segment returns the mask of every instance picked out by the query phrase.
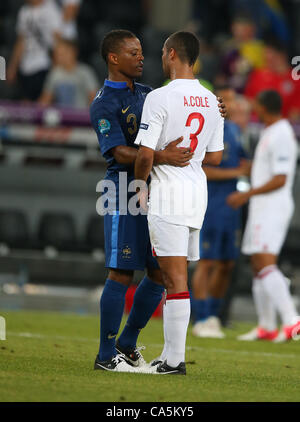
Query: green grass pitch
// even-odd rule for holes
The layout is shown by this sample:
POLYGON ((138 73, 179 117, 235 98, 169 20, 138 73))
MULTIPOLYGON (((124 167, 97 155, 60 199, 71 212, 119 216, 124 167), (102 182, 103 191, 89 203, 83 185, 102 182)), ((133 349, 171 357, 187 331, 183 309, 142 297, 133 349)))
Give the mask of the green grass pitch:
MULTIPOLYGON (((226 339, 222 340, 193 338, 189 329, 187 341, 187 376, 131 374, 119 374, 93 370, 93 365, 98 346, 99 321, 96 315, 80 315, 49 312, 0 311, 0 315, 6 318, 7 341, 0 341, 0 401, 19 401, 32 402, 49 401, 62 402, 66 401, 133 402, 143 401, 162 402, 177 402, 276 401, 300 401, 300 342, 294 341, 284 344, 274 344, 263 342, 246 343, 237 341, 234 337, 250 328, 250 324, 237 324, 231 329, 226 330, 226 339)), ((147 361, 159 355, 163 341, 162 320, 152 320, 140 335, 139 342, 147 347, 143 354, 147 361)))

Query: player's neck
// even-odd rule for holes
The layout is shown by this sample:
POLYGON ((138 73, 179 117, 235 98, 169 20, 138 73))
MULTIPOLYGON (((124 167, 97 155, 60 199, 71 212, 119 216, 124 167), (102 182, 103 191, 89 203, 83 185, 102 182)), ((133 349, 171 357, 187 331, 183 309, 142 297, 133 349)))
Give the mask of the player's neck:
POLYGON ((127 77, 123 74, 118 72, 109 72, 108 75, 108 80, 115 82, 126 82, 129 88, 133 91, 134 83, 133 79, 127 77))
POLYGON ((282 116, 280 115, 267 115, 269 116, 265 116, 264 122, 266 127, 267 127, 277 122, 282 119, 282 116))
POLYGON ((188 66, 184 65, 180 65, 178 66, 174 66, 174 67, 170 69, 170 78, 171 80, 180 79, 195 79, 195 77, 192 68, 188 66))

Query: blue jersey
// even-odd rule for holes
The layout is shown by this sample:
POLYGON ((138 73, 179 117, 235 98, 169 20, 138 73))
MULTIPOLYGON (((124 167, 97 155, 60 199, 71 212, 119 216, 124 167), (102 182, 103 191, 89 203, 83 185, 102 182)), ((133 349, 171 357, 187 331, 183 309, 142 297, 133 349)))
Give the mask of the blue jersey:
MULTIPOLYGON (((222 161, 219 168, 234 168, 239 166, 241 158, 246 158, 246 154, 241 144, 240 137, 241 135, 240 130, 236 124, 226 120, 224 123, 224 149, 222 161)), ((215 215, 216 209, 220 211, 220 213, 232 214, 233 209, 226 204, 226 197, 231 193, 236 190, 237 179, 235 179, 220 181, 208 181, 208 206, 207 213, 210 213, 210 209, 215 215)))
MULTIPOLYGON (((105 252, 105 266, 111 268, 129 270, 143 270, 147 268, 159 268, 156 260, 152 255, 148 229, 147 216, 140 214, 134 216, 127 213, 123 215, 119 209, 119 172, 127 172, 127 184, 134 179, 134 167, 118 163, 112 153, 112 148, 121 145, 137 148, 134 142, 139 128, 144 101, 151 88, 134 82, 134 88, 132 92, 125 82, 112 82, 107 79, 95 98, 90 109, 91 122, 97 135, 101 152, 106 161, 108 166, 105 178, 113 181, 116 187, 117 201, 112 213, 106 214, 104 218, 105 252)), ((130 192, 127 197, 128 201, 135 192, 130 192)))
POLYGON ((134 143, 139 127, 144 102, 146 96, 152 89, 142 84, 134 83, 134 90, 131 91, 126 82, 115 82, 106 80, 103 87, 100 89, 90 107, 90 112, 91 122, 97 135, 101 152, 108 165, 106 178, 118 183, 118 178, 119 172, 127 172, 128 182, 134 179, 134 166, 128 166, 119 163, 115 160, 111 151, 116 146, 123 145, 137 148, 134 143))

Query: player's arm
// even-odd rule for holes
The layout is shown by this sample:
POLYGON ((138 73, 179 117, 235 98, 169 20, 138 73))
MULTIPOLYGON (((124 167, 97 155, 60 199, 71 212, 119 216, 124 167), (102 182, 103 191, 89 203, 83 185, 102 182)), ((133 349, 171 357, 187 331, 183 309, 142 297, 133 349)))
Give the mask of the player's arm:
POLYGON ((169 143, 165 149, 160 151, 155 151, 153 165, 161 165, 165 164, 174 166, 179 167, 183 167, 188 166, 190 161, 194 154, 189 148, 176 147, 178 144, 182 142, 183 138, 182 136, 176 140, 169 143))
POLYGON ((111 149, 111 152, 117 162, 121 164, 128 165, 134 165, 134 164, 136 160, 138 151, 136 148, 127 146, 125 145, 119 145, 111 149))
POLYGON ((141 180, 146 182, 150 174, 151 170, 153 166, 155 151, 152 149, 148 147, 142 146, 140 146, 135 163, 135 179, 137 180, 141 180))
POLYGON ((90 107, 90 114, 91 122, 97 135, 100 148, 102 155, 105 156, 108 154, 114 157, 117 162, 126 165, 133 165, 138 151, 135 148, 127 146, 127 142, 121 127, 118 116, 118 111, 117 106, 113 103, 101 101, 100 103, 95 100, 90 107))
MULTIPOLYGON (((154 151, 153 165, 159 165, 166 164, 175 166, 179 167, 183 167, 189 165, 189 162, 193 155, 189 148, 178 148, 177 145, 184 139, 181 137, 174 141, 169 144, 168 145, 165 150, 158 151, 154 151)), ((112 149, 112 153, 116 161, 119 163, 127 165, 134 165, 138 152, 137 148, 121 145, 112 149)))
POLYGON ((265 194, 279 189, 285 185, 287 177, 286 174, 277 174, 270 180, 263 185, 257 188, 253 188, 246 192, 234 192, 227 197, 227 203, 233 208, 238 208, 247 203, 250 198, 256 195, 265 194))
POLYGON ((234 208, 238 208, 247 202, 253 196, 262 194, 266 194, 279 189, 285 185, 291 166, 292 161, 296 157, 293 157, 293 151, 290 147, 290 144, 282 142, 282 137, 280 132, 277 137, 273 139, 270 148, 270 157, 271 161, 270 163, 273 175, 270 180, 261 186, 255 188, 251 188, 248 192, 233 192, 227 199, 227 203, 234 208))
POLYGON ((206 152, 205 157, 202 163, 205 165, 217 166, 221 163, 223 154, 223 150, 219 150, 221 151, 206 152))
POLYGON ((207 177, 207 180, 212 181, 219 181, 235 179, 241 176, 247 176, 249 173, 251 164, 248 160, 242 159, 239 166, 238 167, 230 168, 225 168, 213 167, 205 165, 203 169, 207 177))

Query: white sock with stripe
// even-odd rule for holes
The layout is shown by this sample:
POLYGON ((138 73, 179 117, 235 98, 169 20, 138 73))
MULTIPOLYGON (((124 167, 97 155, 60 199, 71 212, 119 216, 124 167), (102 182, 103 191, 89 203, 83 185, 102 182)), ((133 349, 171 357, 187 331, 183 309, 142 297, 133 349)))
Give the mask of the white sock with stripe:
POLYGON ((167 296, 164 312, 164 326, 167 343, 167 347, 166 351, 167 357, 167 364, 172 367, 177 367, 180 363, 185 361, 185 353, 186 337, 190 316, 190 312, 191 308, 190 303, 189 292, 184 292, 167 296))
POLYGON ((264 288, 260 279, 256 277, 253 279, 252 290, 254 302, 256 310, 258 317, 258 323, 259 327, 263 328, 268 331, 274 331, 277 326, 276 315, 276 311, 273 303, 271 299, 267 293, 266 293, 264 288))
POLYGON ((279 314, 283 324, 289 326, 294 324, 297 320, 297 312, 291 296, 287 282, 284 276, 281 272, 276 265, 272 265, 266 267, 261 270, 257 276, 260 280, 265 291, 271 299, 275 307, 279 314))

